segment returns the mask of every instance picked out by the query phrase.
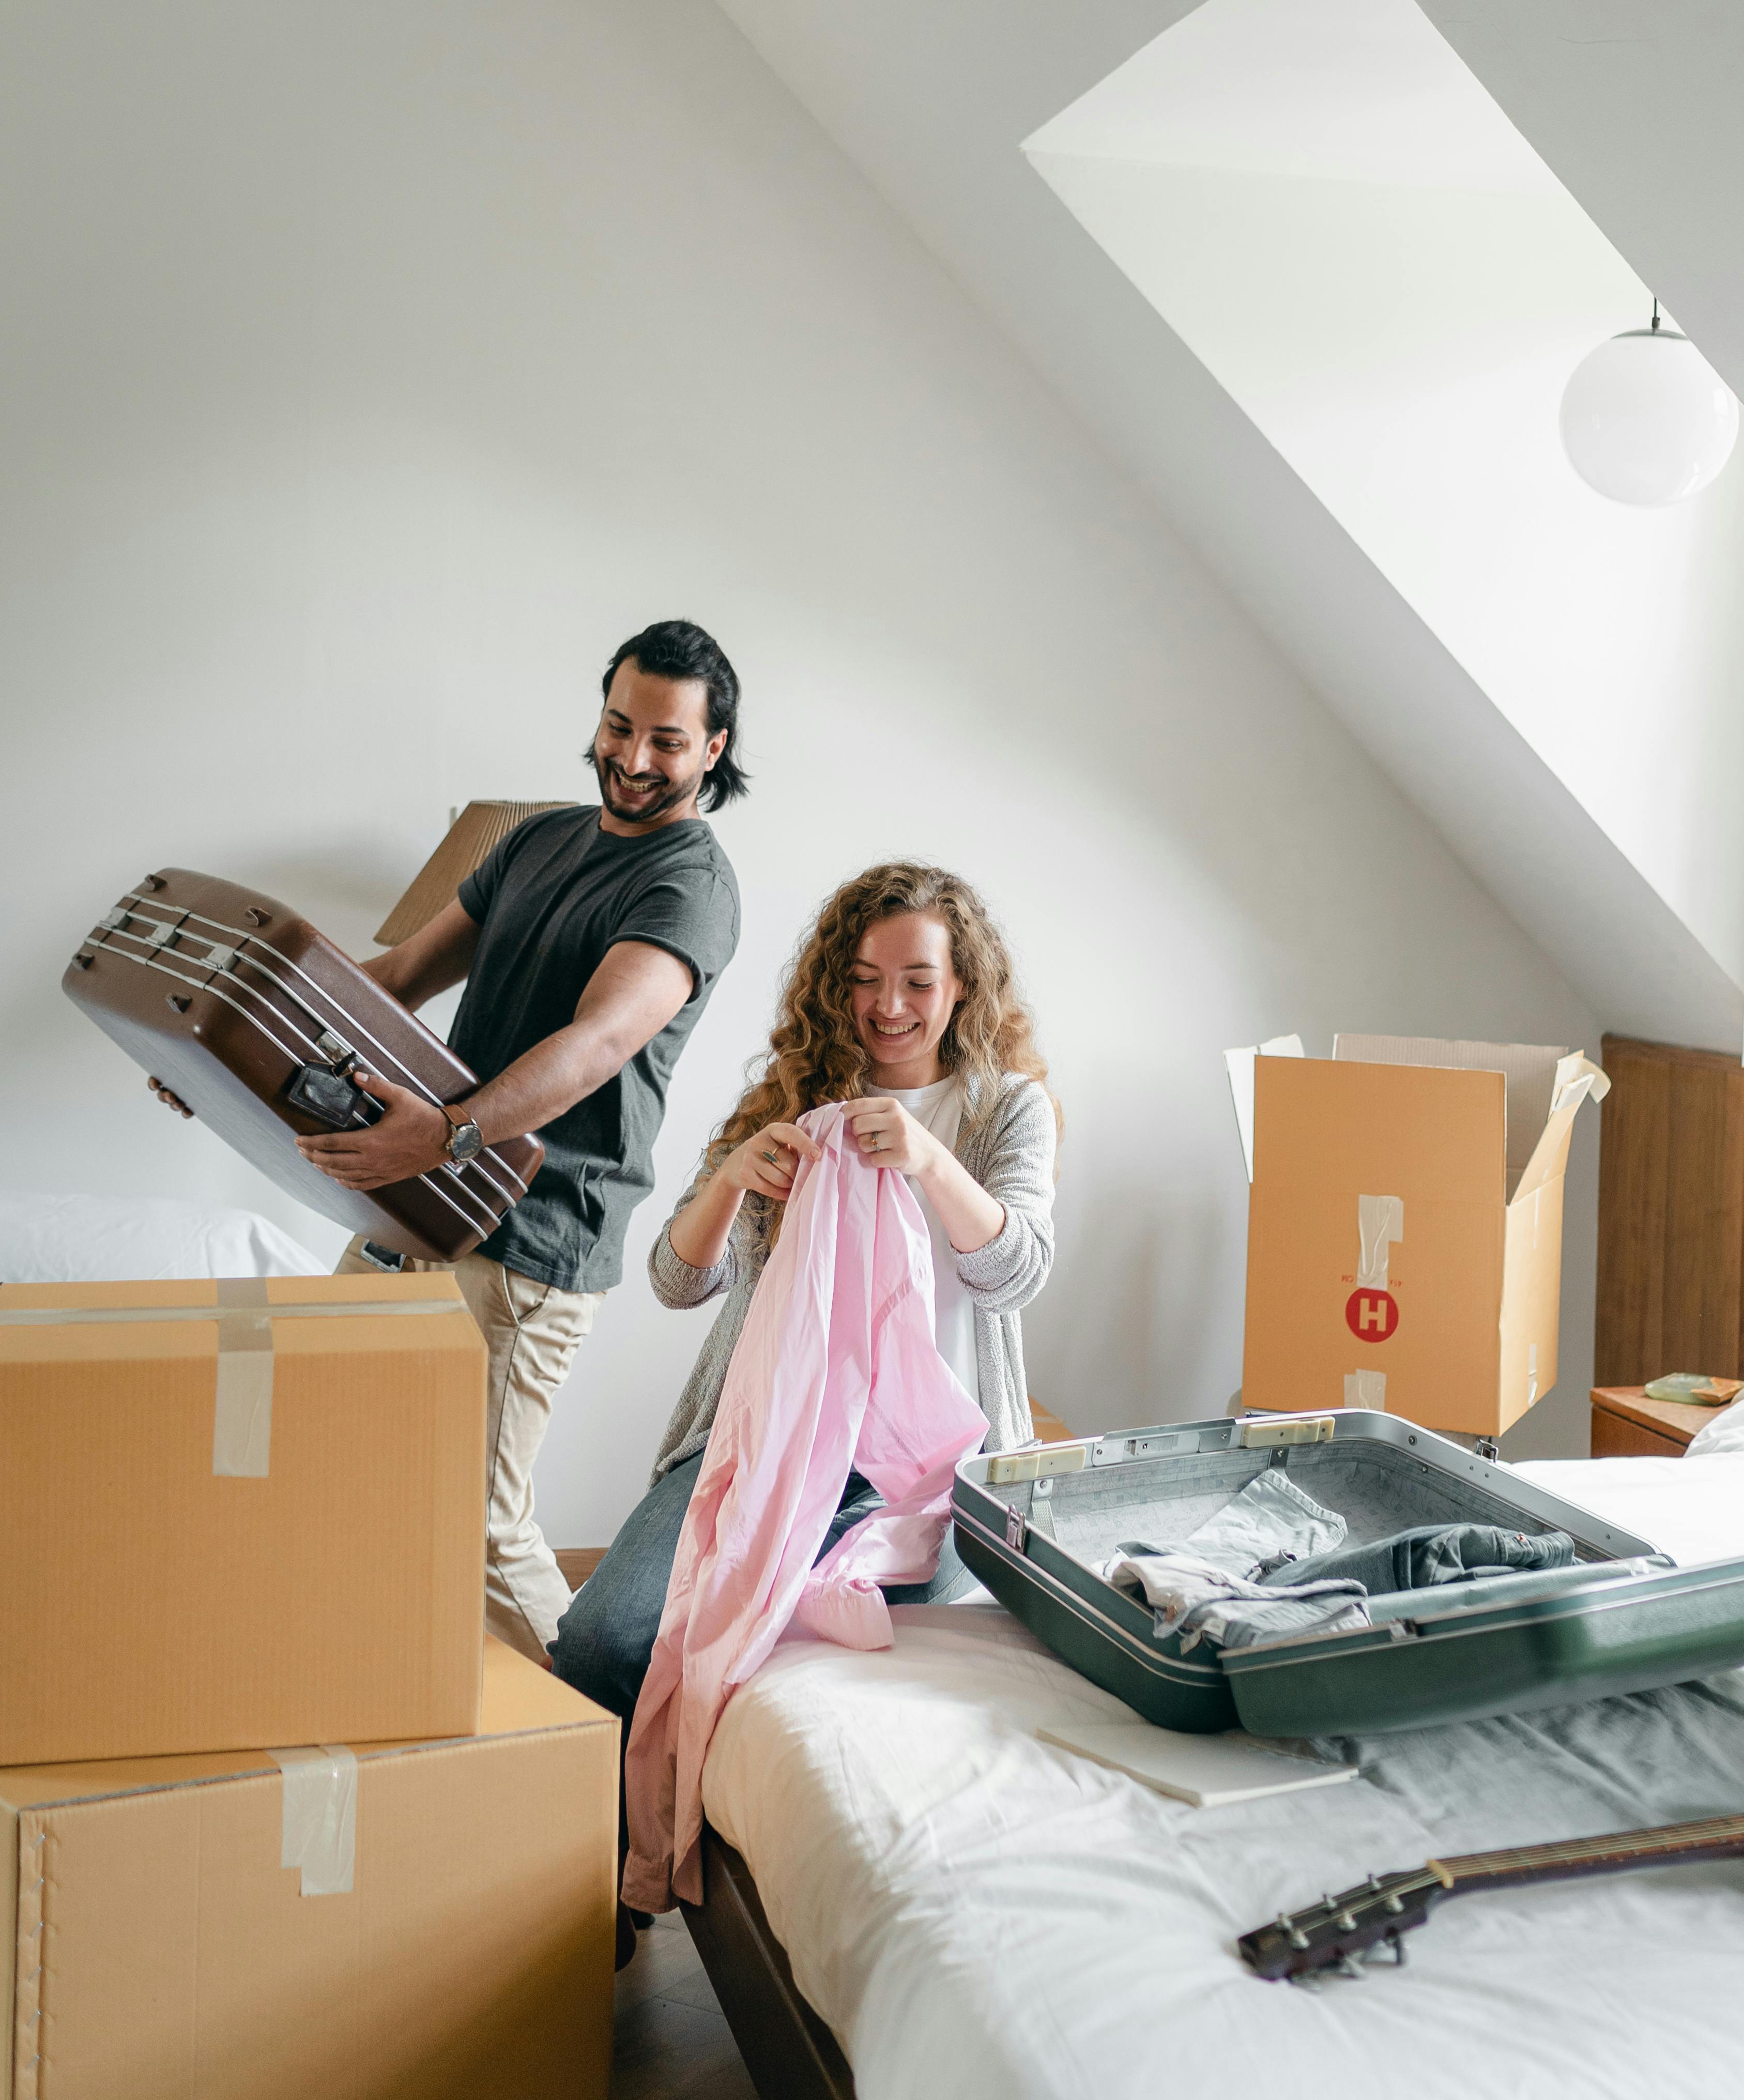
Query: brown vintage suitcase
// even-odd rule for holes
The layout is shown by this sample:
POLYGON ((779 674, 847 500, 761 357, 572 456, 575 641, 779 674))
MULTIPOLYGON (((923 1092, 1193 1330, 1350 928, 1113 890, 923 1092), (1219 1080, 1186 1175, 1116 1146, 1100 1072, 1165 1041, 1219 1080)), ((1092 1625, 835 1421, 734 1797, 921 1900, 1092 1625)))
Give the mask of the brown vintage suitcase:
POLYGON ((544 1155, 532 1136, 501 1141, 461 1168, 447 1163, 414 1179, 364 1193, 346 1189, 304 1161, 293 1138, 375 1121, 382 1110, 346 1076, 355 1065, 439 1104, 465 1098, 478 1083, 464 1063, 410 1012, 308 923, 277 900, 209 876, 170 867, 147 876, 106 915, 71 960, 63 988, 130 1056, 180 1097, 200 1120, 307 1207, 382 1246, 418 1259, 453 1261, 477 1247, 526 1192, 544 1155))

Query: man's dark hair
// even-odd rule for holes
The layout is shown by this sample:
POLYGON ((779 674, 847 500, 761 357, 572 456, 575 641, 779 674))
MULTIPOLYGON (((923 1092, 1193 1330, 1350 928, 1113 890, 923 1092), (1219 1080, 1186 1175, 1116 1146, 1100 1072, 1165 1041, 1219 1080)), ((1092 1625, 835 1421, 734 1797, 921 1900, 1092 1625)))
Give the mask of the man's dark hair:
POLYGON ((707 686, 707 728, 711 735, 725 729, 728 736, 718 760, 707 775, 698 797, 698 808, 711 812, 749 792, 749 778, 736 761, 739 688, 737 675, 721 648, 705 630, 687 620, 667 620, 653 624, 619 646, 606 669, 601 690, 607 696, 618 668, 632 659, 645 673, 672 681, 699 681, 707 686))

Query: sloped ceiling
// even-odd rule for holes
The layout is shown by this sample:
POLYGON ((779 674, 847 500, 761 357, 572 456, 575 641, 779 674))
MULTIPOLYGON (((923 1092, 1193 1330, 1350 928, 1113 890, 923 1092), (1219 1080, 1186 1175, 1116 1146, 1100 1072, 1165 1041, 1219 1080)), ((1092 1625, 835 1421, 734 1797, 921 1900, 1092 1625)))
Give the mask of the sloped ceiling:
MULTIPOLYGON (((1120 460, 1517 921, 1544 948, 1613 1030, 1737 1051, 1744 1026, 1744 995, 1206 370, 1034 174, 1020 148, 1042 124, 1192 9, 1187 0, 719 0, 723 8, 828 132, 1041 369, 1112 457, 1120 460)), ((1504 16, 1511 0, 1462 13, 1504 16)), ((1694 306, 1680 289, 1676 310, 1693 326, 1694 306)))
POLYGON ((1671 311, 1736 392, 1744 396, 1744 292, 1740 208, 1744 201, 1744 8, 1735 0, 1419 0, 1425 13, 1547 163, 1671 311))

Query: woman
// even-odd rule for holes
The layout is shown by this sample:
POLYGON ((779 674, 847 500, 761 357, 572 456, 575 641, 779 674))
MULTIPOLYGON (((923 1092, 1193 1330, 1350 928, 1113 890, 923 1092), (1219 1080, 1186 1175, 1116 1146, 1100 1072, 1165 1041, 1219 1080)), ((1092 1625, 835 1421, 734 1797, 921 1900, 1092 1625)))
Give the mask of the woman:
MULTIPOLYGON (((1051 1268, 1053 1176, 1058 1115, 1004 943, 975 891, 954 875, 901 862, 872 868, 832 896, 788 973, 768 1063, 711 1145, 699 1174, 650 1252, 650 1276, 663 1303, 680 1309, 726 1296, 663 1439, 651 1486, 563 1617, 553 1649, 556 1673, 627 1721, 632 1715, 658 1627, 676 1547, 730 1359, 802 1158, 821 1155, 796 1118, 824 1103, 842 1102, 861 1158, 909 1176, 932 1236, 937 1346, 989 1421, 987 1449, 1008 1449, 1032 1437, 1018 1314, 1040 1291, 1051 1268)), ((948 1539, 931 1583, 888 1591, 892 1602, 939 1600, 969 1584, 948 1539)), ((867 1482, 852 1473, 821 1554, 879 1502, 867 1482)))

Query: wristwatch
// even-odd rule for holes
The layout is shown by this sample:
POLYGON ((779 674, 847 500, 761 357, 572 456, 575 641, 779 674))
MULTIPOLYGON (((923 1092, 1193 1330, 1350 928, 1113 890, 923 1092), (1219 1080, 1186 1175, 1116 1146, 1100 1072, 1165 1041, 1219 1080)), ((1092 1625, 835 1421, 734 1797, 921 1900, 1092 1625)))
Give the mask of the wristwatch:
POLYGON ((450 1159, 457 1167, 476 1159, 483 1148, 482 1134, 477 1123, 468 1117, 463 1109, 444 1104, 443 1112, 451 1127, 447 1149, 450 1159))

